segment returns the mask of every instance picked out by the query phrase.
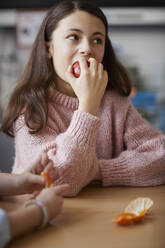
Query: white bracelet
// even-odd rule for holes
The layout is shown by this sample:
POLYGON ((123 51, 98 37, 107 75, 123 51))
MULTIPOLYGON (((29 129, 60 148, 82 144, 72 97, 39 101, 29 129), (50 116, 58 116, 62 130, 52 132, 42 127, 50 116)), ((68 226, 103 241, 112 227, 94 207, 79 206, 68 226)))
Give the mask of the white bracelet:
POLYGON ((24 203, 24 207, 30 206, 31 205, 35 205, 39 207, 42 211, 42 215, 43 215, 42 221, 38 228, 43 228, 47 224, 49 219, 48 216, 47 210, 43 203, 40 201, 34 200, 30 200, 24 203))

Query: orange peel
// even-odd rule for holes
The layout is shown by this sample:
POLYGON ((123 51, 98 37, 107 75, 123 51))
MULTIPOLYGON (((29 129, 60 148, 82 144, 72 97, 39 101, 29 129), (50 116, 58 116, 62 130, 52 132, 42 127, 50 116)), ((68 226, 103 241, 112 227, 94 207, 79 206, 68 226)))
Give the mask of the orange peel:
POLYGON ((140 197, 136 199, 132 201, 131 201, 125 209, 124 212, 117 216, 115 220, 112 221, 120 225, 127 225, 135 223, 142 221, 145 217, 146 214, 152 206, 153 205, 153 201, 150 198, 146 197, 140 197))
POLYGON ((43 171, 42 173, 41 171, 41 176, 45 179, 46 183, 45 185, 48 189, 52 183, 52 182, 51 178, 49 174, 43 171))

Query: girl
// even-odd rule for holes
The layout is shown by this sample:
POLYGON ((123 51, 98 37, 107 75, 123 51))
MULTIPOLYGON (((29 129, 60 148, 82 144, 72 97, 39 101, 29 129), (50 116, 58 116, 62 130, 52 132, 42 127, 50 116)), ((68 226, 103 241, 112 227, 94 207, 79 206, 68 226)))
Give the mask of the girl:
POLYGON ((103 186, 119 185, 136 186, 153 186, 165 183, 165 136, 154 128, 142 118, 129 101, 129 96, 131 89, 131 83, 125 70, 116 58, 110 41, 108 37, 108 28, 107 21, 101 10, 90 3, 75 0, 62 2, 50 9, 45 17, 33 46, 29 62, 21 80, 12 94, 2 125, 2 130, 9 135, 15 137, 15 145, 16 153, 13 173, 21 173, 26 169, 29 163, 33 161, 36 155, 45 151, 58 169, 59 179, 54 182, 55 185, 66 183, 70 185, 65 196, 75 196, 84 187, 95 180, 99 180, 103 186), (74 69, 76 65, 81 67, 74 69), (76 75, 77 69, 80 75, 76 75))

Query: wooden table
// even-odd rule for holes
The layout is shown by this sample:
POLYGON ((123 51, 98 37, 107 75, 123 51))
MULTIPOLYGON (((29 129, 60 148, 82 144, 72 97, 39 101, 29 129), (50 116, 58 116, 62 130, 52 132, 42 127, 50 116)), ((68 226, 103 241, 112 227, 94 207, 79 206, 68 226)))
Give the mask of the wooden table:
MULTIPOLYGON (((127 187, 117 187, 101 188, 98 186, 91 186, 86 188, 75 198, 66 198, 64 201, 63 213, 56 219, 54 226, 49 226, 44 229, 33 232, 23 236, 11 242, 8 246, 8 248, 70 248, 165 248, 165 186, 139 188, 127 187), (154 203, 146 219, 140 223, 127 226, 120 226, 112 222, 112 219, 122 212, 129 202, 138 197, 150 197, 154 202, 154 203)), ((0 205, 9 210, 15 207, 14 203, 4 203, 0 205)))

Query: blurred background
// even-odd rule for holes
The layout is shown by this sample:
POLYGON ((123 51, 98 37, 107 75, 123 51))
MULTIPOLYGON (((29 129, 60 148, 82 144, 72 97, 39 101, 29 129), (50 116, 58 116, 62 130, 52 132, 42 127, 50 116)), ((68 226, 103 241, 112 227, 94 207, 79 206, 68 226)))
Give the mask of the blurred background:
MULTIPOLYGON (((154 126, 165 133, 165 0, 149 0, 151 1, 131 0, 113 0, 101 1, 93 0, 92 2, 100 6, 108 19, 109 27, 109 34, 114 48, 119 59, 127 69, 132 79, 134 88, 131 95, 131 101, 142 115, 154 126)), ((0 3, 0 123, 1 121, 3 112, 6 106, 11 93, 22 73, 28 60, 31 47, 47 9, 59 1, 45 0, 30 0, 26 1, 18 0, 13 1, 9 0, 1 0, 0 3)), ((14 145, 12 140, 1 133, 0 136, 0 169, 7 172, 11 171, 14 155, 14 145)))

